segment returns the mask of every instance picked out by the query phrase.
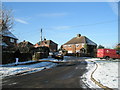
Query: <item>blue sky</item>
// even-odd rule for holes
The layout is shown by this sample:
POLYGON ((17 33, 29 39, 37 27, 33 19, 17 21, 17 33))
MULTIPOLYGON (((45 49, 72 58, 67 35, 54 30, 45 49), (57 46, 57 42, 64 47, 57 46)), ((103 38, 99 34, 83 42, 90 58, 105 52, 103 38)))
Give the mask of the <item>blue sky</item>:
POLYGON ((13 9, 13 13, 15 20, 15 24, 13 28, 13 32, 19 40, 19 42, 24 40, 32 42, 33 44, 37 43, 40 39, 40 30, 42 27, 43 31, 43 37, 45 37, 49 40, 53 40, 55 42, 59 44, 59 46, 65 43, 72 38, 76 36, 76 34, 80 34, 87 37, 99 45, 100 44, 106 47, 110 47, 110 48, 114 46, 118 43, 118 17, 117 13, 115 9, 116 9, 113 3, 97 2, 75 2, 77 3, 69 2, 57 2, 59 3, 51 2, 47 3, 43 2, 15 2, 7 2, 2 4, 7 8, 13 9))

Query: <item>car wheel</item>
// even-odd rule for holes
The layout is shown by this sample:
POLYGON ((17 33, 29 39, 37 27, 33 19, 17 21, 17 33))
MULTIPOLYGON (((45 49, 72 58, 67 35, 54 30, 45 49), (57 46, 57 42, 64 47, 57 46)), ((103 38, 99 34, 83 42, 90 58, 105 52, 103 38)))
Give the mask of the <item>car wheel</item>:
POLYGON ((108 60, 111 58, 108 56, 106 56, 105 59, 108 60))

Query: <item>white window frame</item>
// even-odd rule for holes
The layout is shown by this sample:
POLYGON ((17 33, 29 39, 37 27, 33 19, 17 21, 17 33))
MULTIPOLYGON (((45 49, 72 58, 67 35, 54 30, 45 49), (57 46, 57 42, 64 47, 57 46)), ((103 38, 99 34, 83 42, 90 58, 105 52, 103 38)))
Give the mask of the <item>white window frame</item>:
POLYGON ((12 38, 10 38, 10 42, 14 43, 16 41, 12 38))
POLYGON ((81 45, 77 44, 76 43, 76 47, 79 47, 81 45))

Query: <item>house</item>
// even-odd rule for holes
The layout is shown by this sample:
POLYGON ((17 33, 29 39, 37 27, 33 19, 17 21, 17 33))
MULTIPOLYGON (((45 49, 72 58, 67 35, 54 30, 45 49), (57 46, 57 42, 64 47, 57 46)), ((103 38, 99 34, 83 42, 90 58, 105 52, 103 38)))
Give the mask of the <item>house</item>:
POLYGON ((58 44, 52 41, 53 40, 48 40, 44 39, 44 40, 39 42, 35 44, 35 47, 40 47, 45 46, 49 48, 50 50, 50 52, 56 52, 58 47, 58 44))
POLYGON ((68 54, 79 54, 81 56, 95 56, 96 52, 96 50, 97 44, 92 41, 85 36, 81 36, 81 34, 77 34, 77 36, 73 38, 61 46, 62 49, 67 51, 68 54))
POLYGON ((120 50, 120 42, 118 45, 117 43, 116 49, 120 50))
POLYGON ((24 41, 17 44, 17 46, 19 49, 21 53, 29 53, 30 51, 33 47, 34 46, 31 42, 27 41, 24 40, 24 41))
POLYGON ((16 36, 15 36, 8 30, 3 30, 5 31, 0 31, 0 36, 2 41, 0 45, 4 48, 5 47, 15 47, 17 44, 17 40, 18 40, 16 36))

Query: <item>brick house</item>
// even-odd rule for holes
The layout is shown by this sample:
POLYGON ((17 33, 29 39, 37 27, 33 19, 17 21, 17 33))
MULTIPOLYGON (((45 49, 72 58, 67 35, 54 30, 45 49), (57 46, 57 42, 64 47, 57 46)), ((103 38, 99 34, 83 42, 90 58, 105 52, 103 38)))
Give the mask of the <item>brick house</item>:
POLYGON ((61 46, 62 50, 66 50, 68 54, 79 54, 81 56, 95 56, 96 52, 96 50, 97 44, 92 41, 85 36, 81 36, 80 34, 77 34, 77 37, 75 37, 70 40, 61 46))
POLYGON ((6 47, 15 47, 17 44, 17 40, 19 40, 15 37, 17 36, 14 36, 9 30, 5 30, 0 32, 0 36, 2 40, 1 45, 3 48, 6 47))
POLYGON ((33 47, 34 46, 31 42, 27 41, 24 40, 24 41, 17 44, 17 46, 19 49, 21 53, 29 53, 30 51, 33 47))
POLYGON ((39 47, 44 46, 48 47, 50 50, 50 52, 56 52, 58 47, 58 44, 52 41, 53 40, 48 40, 44 39, 44 40, 39 42, 35 44, 35 47, 39 47))

